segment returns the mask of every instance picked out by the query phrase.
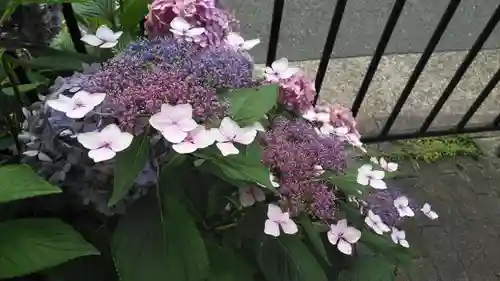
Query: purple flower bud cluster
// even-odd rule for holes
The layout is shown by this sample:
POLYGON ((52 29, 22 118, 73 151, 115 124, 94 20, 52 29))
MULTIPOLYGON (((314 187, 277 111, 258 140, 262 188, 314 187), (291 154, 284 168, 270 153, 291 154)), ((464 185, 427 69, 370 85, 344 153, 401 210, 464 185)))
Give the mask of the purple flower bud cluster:
MULTIPOLYGON (((376 215, 380 216, 381 220, 387 225, 392 228, 398 226, 404 219, 404 217, 400 217, 399 213, 397 209, 394 205, 394 200, 402 196, 405 196, 399 189, 395 188, 387 188, 389 189, 378 190, 374 190, 363 199, 363 210, 372 210, 376 215)), ((408 207, 412 209, 415 213, 418 209, 419 210, 418 206, 412 199, 408 197, 408 207)))
POLYGON ((337 103, 330 106, 327 110, 330 114, 330 123, 335 127, 345 127, 349 128, 349 132, 354 134, 359 137, 361 136, 357 128, 357 123, 355 119, 352 114, 351 110, 337 103))
POLYGON ((205 86, 219 88, 237 88, 250 87, 252 82, 253 63, 250 57, 245 54, 246 53, 239 52, 230 47, 220 46, 219 48, 215 48, 205 51, 198 55, 197 63, 192 65, 192 72, 195 76, 200 78, 200 82, 205 86))
POLYGON ((264 136, 263 162, 276 174, 280 185, 279 192, 288 202, 292 213, 296 214, 302 210, 320 219, 332 219, 335 212, 335 195, 332 188, 324 182, 317 179, 318 173, 318 166, 325 170, 330 170, 336 172, 342 172, 346 166, 344 148, 342 142, 336 138, 326 137, 318 134, 312 124, 302 119, 290 120, 279 117, 274 120, 270 130, 264 136))
POLYGON ((309 79, 302 74, 298 73, 287 79, 280 80, 280 87, 278 101, 286 107, 291 110, 299 114, 303 113, 310 109, 313 105, 313 101, 317 93, 315 87, 314 82, 309 79))
POLYGON ((198 43, 201 47, 212 46, 218 46, 227 34, 237 27, 237 23, 233 16, 223 9, 213 0, 155 0, 150 6, 149 13, 146 19, 145 26, 150 37, 163 36, 170 34, 170 22, 176 17, 180 16, 193 26, 205 28, 205 32, 202 34, 201 39, 198 43))
POLYGON ((249 87, 253 85, 252 78, 253 64, 245 54, 222 45, 213 48, 201 49, 195 44, 170 38, 158 38, 151 41, 147 40, 140 40, 132 44, 123 52, 119 54, 105 65, 102 70, 83 81, 82 88, 90 92, 102 92, 107 94, 102 107, 102 112, 116 118, 121 127, 140 133, 147 124, 149 117, 159 111, 163 103, 177 104, 182 103, 190 103, 194 109, 194 117, 203 120, 212 116, 218 117, 225 116, 227 106, 216 98, 216 90, 223 88, 234 88, 249 87))

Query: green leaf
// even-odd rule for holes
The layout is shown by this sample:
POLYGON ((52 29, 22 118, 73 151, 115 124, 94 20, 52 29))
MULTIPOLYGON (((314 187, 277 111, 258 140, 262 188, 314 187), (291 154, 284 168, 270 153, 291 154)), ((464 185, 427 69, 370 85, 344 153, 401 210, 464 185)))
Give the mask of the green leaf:
POLYGON ((271 184, 269 176, 269 171, 261 162, 261 148, 256 142, 248 145, 245 150, 241 149, 239 154, 226 156, 222 156, 218 150, 212 147, 208 148, 194 154, 201 158, 209 160, 220 168, 223 173, 229 178, 234 180, 247 181, 260 184, 271 190, 275 189, 271 184))
POLYGON ((253 281, 253 270, 232 248, 224 248, 215 243, 207 243, 207 247, 210 263, 210 272, 208 281, 253 281))
MULTIPOLYGON (((17 87, 21 93, 23 93, 36 89, 41 84, 35 83, 31 83, 33 84, 27 84, 17 85, 17 87)), ((13 87, 5 87, 7 88, 2 88, 2 90, 5 94, 9 96, 13 96, 15 95, 13 87)))
POLYGON ((150 143, 148 137, 145 135, 134 138, 131 145, 124 151, 118 153, 115 158, 114 171, 115 176, 114 179, 114 185, 113 192, 108 205, 111 206, 115 204, 125 196, 133 185, 138 176, 145 166, 148 160, 150 143))
POLYGON ((121 281, 164 281, 166 277, 170 280, 199 281, 207 277, 208 271, 208 259, 206 249, 200 234, 192 218, 176 198, 166 197, 161 201, 161 207, 153 196, 137 201, 123 218, 119 222, 112 239, 112 252, 117 270, 120 276, 121 281))
MULTIPOLYGON (((10 148, 11 146, 15 144, 14 138, 10 135, 7 133, 0 133, 0 151, 3 150, 10 148)), ((0 93, 1 95, 1 91, 0 93)))
POLYGON ((377 235, 369 231, 364 230, 359 241, 365 245, 382 258, 391 263, 397 266, 401 266, 407 268, 411 265, 412 257, 411 251, 393 243, 383 236, 377 235))
POLYGON ((374 256, 359 256, 355 258, 347 269, 341 271, 336 281, 391 281, 395 280, 395 276, 394 267, 382 258, 374 256))
POLYGON ((266 85, 258 88, 242 89, 231 90, 223 95, 230 103, 230 109, 233 119, 241 125, 249 125, 259 120, 275 106, 277 100, 279 85, 266 85))
POLYGON ((320 236, 320 232, 315 227, 309 217, 305 215, 302 215, 299 221, 302 226, 304 229, 314 249, 324 260, 327 264, 330 264, 327 255, 324 244, 323 243, 320 236))
POLYGON ((322 268, 309 250, 300 240, 297 236, 291 236, 284 234, 277 239, 269 236, 263 236, 263 240, 258 247, 257 260, 262 271, 268 281, 328 281, 322 268))
POLYGON ((369 188, 358 183, 357 180, 357 172, 346 172, 345 175, 337 175, 331 172, 326 172, 321 176, 335 186, 347 195, 350 195, 358 197, 361 196, 369 191, 369 188))
POLYGON ((139 26, 139 22, 143 19, 148 12, 148 5, 149 1, 143 0, 124 0, 122 10, 123 11, 120 15, 120 23, 123 29, 127 31, 131 34, 133 34, 137 31, 139 26))
POLYGON ((58 265, 81 256, 94 255, 100 254, 93 246, 86 242, 80 234, 75 231, 68 225, 57 219, 18 219, 0 223, 0 278, 10 278, 24 275, 58 265))
POLYGON ((75 13, 80 16, 84 18, 91 19, 99 19, 107 21, 109 25, 114 22, 115 10, 115 0, 87 0, 80 3, 76 3, 72 4, 75 13))
POLYGON ((15 200, 37 196, 58 193, 62 192, 59 188, 50 184, 33 171, 31 168, 25 165, 9 165, 0 167, 0 203, 3 203, 15 200))

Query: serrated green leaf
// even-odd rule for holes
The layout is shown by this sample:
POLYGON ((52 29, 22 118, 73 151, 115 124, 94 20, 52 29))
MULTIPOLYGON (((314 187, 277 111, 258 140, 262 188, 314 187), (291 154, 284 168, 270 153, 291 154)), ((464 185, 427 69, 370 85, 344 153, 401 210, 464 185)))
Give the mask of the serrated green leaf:
POLYGON ((242 89, 231 90, 223 95, 229 102, 231 115, 235 121, 242 125, 250 125, 259 120, 275 106, 277 100, 279 85, 266 85, 258 88, 242 89))
POLYGON ((210 262, 210 272, 208 281, 252 281, 253 270, 232 248, 224 248, 215 243, 211 242, 212 243, 206 243, 210 262))
POLYGON ((0 167, 0 203, 3 203, 15 200, 32 197, 57 193, 63 192, 59 188, 50 184, 33 171, 31 168, 25 165, 9 165, 0 167))
POLYGON ((239 154, 226 156, 222 156, 218 150, 212 147, 195 153, 195 155, 201 158, 209 160, 214 164, 218 166, 225 176, 233 180, 246 181, 259 184, 271 190, 275 190, 270 181, 269 174, 269 170, 262 164, 260 159, 262 151, 262 147, 255 143, 252 143, 245 148, 245 150, 241 149, 239 154))
POLYGON ((87 0, 80 3, 76 3, 72 4, 74 11, 78 16, 89 19, 94 19, 105 20, 109 24, 114 23, 115 11, 115 0, 87 0))
POLYGON ((394 266, 393 266, 383 259, 379 257, 373 256, 357 256, 352 262, 348 268, 341 271, 336 281, 391 281, 395 280, 394 266))
POLYGON ((141 199, 135 203, 125 216, 119 222, 112 239, 112 249, 115 265, 122 281, 163 281, 167 276, 169 280, 200 281, 207 277, 208 271, 208 258, 204 243, 193 219, 177 199, 165 196, 160 206, 154 196, 141 199))
POLYGON ((145 17, 148 12, 148 7, 149 1, 143 0, 124 0, 123 3, 122 11, 120 15, 120 23, 123 29, 127 31, 131 34, 133 34, 138 31, 139 24, 141 20, 145 17))
POLYGON ((411 251, 393 243, 385 237, 378 235, 366 230, 362 230, 362 236, 361 234, 360 242, 364 244, 380 257, 393 264, 397 266, 401 266, 407 268, 411 265, 412 257, 411 251))
MULTIPOLYGON (((36 89, 41 84, 35 83, 31 83, 33 84, 24 84, 15 86, 19 89, 19 90, 22 94, 23 93, 36 89)), ((5 94, 9 96, 13 96, 15 95, 13 87, 5 87, 7 88, 2 88, 2 90, 5 94)))
POLYGON ((82 236, 68 225, 57 219, 18 219, 0 223, 0 278, 9 278, 21 276, 35 272, 44 269, 55 266, 78 257, 100 254, 95 248, 84 240, 82 236))
POLYGON ((257 260, 261 269, 268 281, 327 281, 325 273, 315 258, 305 245, 300 240, 297 236, 292 236, 284 234, 277 238, 263 235, 263 239, 259 245, 257 251, 257 260))
POLYGON ((134 138, 131 145, 125 150, 117 154, 115 158, 114 171, 114 185, 113 192, 108 205, 111 206, 115 204, 125 196, 133 185, 138 176, 148 162, 150 142, 148 137, 144 135, 145 136, 139 136, 134 138))
POLYGON ((317 229, 313 224, 309 217, 305 216, 307 215, 302 215, 299 221, 306 233, 314 249, 324 260, 327 264, 330 264, 326 252, 325 247, 322 241, 320 236, 320 232, 317 229))
POLYGON ((358 197, 366 194, 369 190, 369 188, 358 183, 357 180, 357 174, 354 172, 347 172, 343 175, 337 175, 331 172, 326 172, 321 176, 335 186, 347 195, 350 195, 358 197))

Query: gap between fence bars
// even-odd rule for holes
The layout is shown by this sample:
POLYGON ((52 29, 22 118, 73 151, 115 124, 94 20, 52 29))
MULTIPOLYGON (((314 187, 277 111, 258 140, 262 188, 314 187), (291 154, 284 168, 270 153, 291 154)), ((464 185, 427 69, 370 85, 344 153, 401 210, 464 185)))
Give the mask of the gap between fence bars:
MULTIPOLYGON (((386 141, 413 138, 450 135, 464 133, 474 133, 499 130, 500 120, 500 112, 490 124, 470 127, 467 124, 496 86, 500 80, 500 68, 494 75, 480 93, 459 122, 446 129, 429 130, 432 123, 439 113, 497 25, 500 20, 500 4, 499 4, 441 95, 418 130, 410 132, 390 134, 391 129, 440 40, 447 28, 462 0, 450 0, 430 39, 398 99, 381 130, 377 135, 363 136, 363 141, 368 142, 386 141)), ((395 0, 391 11, 358 92, 351 107, 354 117, 358 114, 388 43, 396 27, 402 11, 405 6, 406 0, 395 0)), ((335 42, 345 13, 348 0, 337 0, 334 9, 315 79, 317 95, 313 104, 317 102, 330 60, 334 51, 335 42)), ((274 0, 268 49, 266 60, 266 65, 270 65, 276 58, 279 42, 279 38, 284 9, 286 4, 286 0, 274 0)), ((79 53, 86 53, 85 47, 81 39, 81 33, 74 12, 70 3, 63 3, 63 14, 75 48, 79 53)))

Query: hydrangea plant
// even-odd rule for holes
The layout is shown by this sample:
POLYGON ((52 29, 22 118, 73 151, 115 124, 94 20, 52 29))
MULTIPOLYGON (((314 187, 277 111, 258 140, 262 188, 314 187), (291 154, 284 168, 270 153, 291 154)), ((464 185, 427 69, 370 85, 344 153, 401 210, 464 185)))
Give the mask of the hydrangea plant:
POLYGON ((147 38, 141 38, 120 51, 115 47, 121 33, 104 26, 94 35, 87 35, 81 40, 97 48, 115 48, 114 57, 100 66, 87 67, 83 72, 57 80, 50 93, 24 112, 26 116, 22 137, 26 147, 23 160, 64 191, 78 198, 73 204, 97 211, 105 216, 105 228, 114 234, 105 241, 112 246, 99 250, 109 253, 121 281, 163 280, 168 275, 173 280, 393 280, 395 267, 405 265, 411 257, 410 243, 400 225, 405 219, 423 215, 435 220, 438 216, 427 203, 421 206, 390 185, 386 179, 397 172, 398 165, 380 157, 364 161, 348 156, 349 148, 367 153, 356 127, 357 123, 348 109, 337 104, 315 107, 313 103, 316 93, 313 82, 283 57, 265 68, 263 75, 254 75, 256 68, 248 51, 258 43, 259 39, 245 40, 237 32, 237 20, 213 0, 156 0, 150 6, 146 20, 147 38))

